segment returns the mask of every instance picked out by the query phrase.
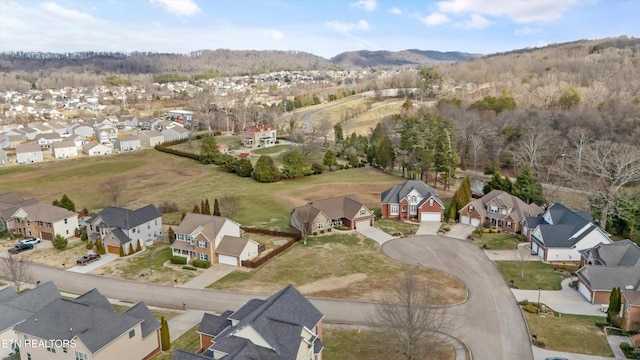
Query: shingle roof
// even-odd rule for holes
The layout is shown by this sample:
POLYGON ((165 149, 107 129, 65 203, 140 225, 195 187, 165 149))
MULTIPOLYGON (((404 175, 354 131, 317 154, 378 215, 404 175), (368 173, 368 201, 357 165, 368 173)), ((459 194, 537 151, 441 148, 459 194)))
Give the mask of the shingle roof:
POLYGON ((218 246, 215 251, 218 254, 233 256, 237 257, 241 255, 246 245, 249 241, 249 239, 225 235, 221 240, 218 246))
POLYGON ((142 331, 142 336, 145 337, 151 333, 161 328, 161 324, 149 309, 144 302, 140 302, 129 309, 123 314, 129 315, 135 318, 144 319, 141 325, 142 331))
POLYGON ((640 307, 640 291, 627 290, 623 290, 622 293, 624 296, 626 300, 626 302, 630 304, 630 306, 635 306, 640 307))
POLYGON ((53 222, 77 216, 77 214, 66 209, 59 207, 46 204, 36 203, 20 207, 26 212, 28 218, 32 221, 36 221, 53 222))
POLYGON ((636 267, 620 266, 611 266, 587 265, 576 272, 576 275, 583 279, 583 280, 592 291, 599 290, 609 291, 614 287, 619 287, 624 290, 629 285, 636 289, 640 289, 640 268, 636 267))
POLYGON ((204 314, 197 331, 200 333, 206 334, 212 336, 217 336, 221 332, 227 327, 231 325, 231 320, 230 322, 229 317, 233 312, 228 310, 223 313, 219 315, 215 315, 208 313, 204 314))
POLYGON ((442 203, 438 196, 437 190, 429 186, 422 181, 418 180, 406 180, 403 184, 397 185, 381 193, 381 204, 398 203, 410 193, 414 189, 424 198, 434 197, 442 206, 442 203))
POLYGON ((359 211, 364 205, 359 201, 355 195, 348 195, 331 198, 310 201, 307 205, 301 206, 294 208, 291 216, 296 217, 301 220, 300 223, 309 222, 316 218, 319 213, 322 213, 330 219, 340 219, 344 218, 352 220, 353 219, 359 217, 359 211))
POLYGON ((21 153, 37 152, 41 152, 42 151, 39 145, 35 143, 32 143, 28 144, 22 144, 16 145, 16 154, 21 153))
POLYGON ((24 320, 36 312, 40 310, 61 297, 57 288, 53 282, 49 281, 37 287, 18 295, 11 297, 7 296, 12 292, 9 290, 3 292, 3 296, 4 300, 0 299, 0 332, 24 320))
POLYGON ((73 300, 74 302, 91 306, 104 309, 108 311, 115 311, 113 306, 106 297, 99 292, 96 288, 95 288, 81 295, 73 300))
POLYGON ((173 360, 211 360, 212 358, 213 357, 208 357, 206 356, 193 353, 180 349, 176 349, 173 354, 172 359, 173 360))
POLYGON ((38 203, 38 200, 34 198, 24 200, 20 200, 15 193, 8 193, 0 195, 0 218, 7 220, 11 218, 16 211, 22 206, 32 205, 38 203))
MULTIPOLYGON (((471 203, 481 216, 486 216, 488 213, 486 209, 489 203, 494 202, 505 208, 510 209, 510 213, 508 213, 515 222, 519 222, 524 220, 527 217, 535 216, 541 213, 544 210, 536 204, 528 204, 519 198, 501 190, 492 190, 492 191, 482 197, 482 198, 474 200, 471 203)), ((499 214, 503 219, 506 215, 499 214)))
POLYGON ((63 140, 65 141, 61 141, 53 143, 52 146, 54 149, 69 148, 75 148, 76 146, 74 141, 70 140, 63 140))
POLYGON ((589 220, 590 217, 583 212, 574 212, 563 205, 559 203, 555 203, 543 214, 539 216, 538 225, 542 238, 536 240, 542 240, 546 248, 571 248, 586 236, 594 231, 600 231, 606 238, 606 234, 589 220), (547 222, 544 217, 548 215, 552 223, 547 222))
POLYGON ((640 247, 630 240, 626 239, 624 240, 609 244, 599 244, 585 252, 586 255, 591 254, 592 258, 607 266, 636 266, 640 267, 640 247))
POLYGON ((228 219, 223 217, 207 215, 205 214, 187 213, 183 220, 175 231, 176 234, 191 234, 201 226, 201 232, 209 241, 213 241, 224 224, 228 219))
POLYGON ((117 207, 108 207, 104 209, 98 214, 91 218, 88 222, 93 222, 96 217, 101 217, 103 222, 107 224, 109 227, 128 230, 154 219, 161 217, 162 215, 158 209, 152 204, 151 204, 135 210, 131 210, 117 207))

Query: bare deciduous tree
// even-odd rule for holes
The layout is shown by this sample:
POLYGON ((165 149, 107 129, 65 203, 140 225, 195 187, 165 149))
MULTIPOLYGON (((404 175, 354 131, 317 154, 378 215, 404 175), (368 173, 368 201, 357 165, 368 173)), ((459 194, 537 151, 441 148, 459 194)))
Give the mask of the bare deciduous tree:
POLYGON ((529 248, 525 246, 519 246, 516 250, 514 254, 514 260, 520 270, 520 275, 521 279, 525 279, 525 270, 531 258, 531 252, 529 248))
POLYGON ((409 360, 418 359, 424 359, 427 354, 435 354, 443 350, 437 338, 437 334, 451 328, 445 317, 445 308, 434 306, 434 297, 428 285, 422 284, 412 273, 408 272, 384 295, 382 300, 378 303, 372 316, 374 329, 385 335, 381 338, 380 346, 389 358, 400 358, 409 360))
POLYGON ((114 177, 110 178, 103 184, 104 188, 104 192, 106 199, 106 201, 112 205, 117 205, 119 200, 121 199, 122 194, 124 187, 124 183, 123 179, 114 177))
POLYGON ((323 117, 318 127, 319 132, 320 132, 324 139, 324 147, 326 148, 328 145, 328 139, 329 135, 333 130, 333 125, 331 121, 326 117, 323 117))
POLYGON ((4 275, 13 285, 17 293, 20 292, 25 284, 32 282, 32 275, 28 263, 23 261, 18 255, 9 255, 5 258, 0 258, 0 274, 4 275))
POLYGON ((571 128, 568 133, 568 137, 570 142, 576 149, 576 159, 577 163, 575 168, 579 170, 582 168, 582 157, 585 147, 593 140, 594 136, 592 131, 588 129, 580 127, 575 128, 571 128))
POLYGON ((219 205, 221 216, 226 217, 232 219, 236 217, 241 208, 241 201, 239 197, 231 194, 221 196, 219 201, 219 205))

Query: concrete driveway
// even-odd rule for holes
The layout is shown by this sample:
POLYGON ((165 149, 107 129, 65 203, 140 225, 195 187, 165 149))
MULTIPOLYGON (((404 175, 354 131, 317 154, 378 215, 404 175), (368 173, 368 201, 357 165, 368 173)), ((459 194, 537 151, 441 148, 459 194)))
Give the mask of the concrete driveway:
POLYGON ((524 319, 516 300, 493 263, 486 256, 482 250, 470 242, 441 236, 415 236, 388 241, 381 249, 387 256, 409 264, 415 264, 449 273, 457 277, 464 282, 468 290, 468 299, 465 303, 447 308, 447 316, 457 327, 453 334, 469 346, 474 359, 508 359, 529 360, 533 359, 530 341, 524 319))
POLYGON ((86 265, 77 265, 72 267, 66 270, 68 271, 80 273, 87 273, 91 271, 109 263, 119 258, 119 255, 108 253, 101 256, 100 260, 90 263, 86 265))
MULTIPOLYGON (((597 316, 605 317, 607 313, 603 313, 600 309, 600 305, 595 305, 591 304, 576 290, 569 286, 571 279, 568 278, 562 281, 562 290, 553 291, 547 290, 540 291, 540 302, 546 305, 556 311, 565 314, 571 314, 597 316)), ((538 302, 538 290, 528 290, 510 289, 518 301, 527 300, 531 302, 538 302)))
POLYGON ((450 231, 445 234, 444 236, 463 240, 466 240, 471 233, 475 230, 475 228, 471 226, 457 223, 459 224, 454 224, 450 226, 450 231))
POLYGON ((356 230, 357 232, 379 243, 381 246, 388 241, 394 239, 394 237, 381 230, 374 227, 361 227, 356 230))
POLYGON ((431 221, 422 221, 417 231, 416 230, 416 235, 437 235, 438 232, 442 224, 441 222, 431 221))

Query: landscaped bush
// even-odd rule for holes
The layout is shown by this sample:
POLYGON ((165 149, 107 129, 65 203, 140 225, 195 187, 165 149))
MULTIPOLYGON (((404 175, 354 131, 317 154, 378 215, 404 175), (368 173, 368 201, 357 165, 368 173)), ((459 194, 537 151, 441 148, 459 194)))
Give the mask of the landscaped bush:
POLYGON ((197 259, 195 260, 193 260, 192 265, 197 268, 209 268, 211 265, 210 261, 197 259))
POLYGON ((326 231, 329 232, 333 231, 332 230, 332 228, 330 228, 326 231))
POLYGON ((313 232, 312 234, 313 236, 317 236, 319 234, 317 232, 313 232))
POLYGON ((173 256, 170 258, 170 262, 173 264, 186 265, 187 263, 187 258, 179 256, 173 256))
POLYGON ((490 229, 486 228, 484 229, 482 229, 482 233, 489 233, 490 231, 490 229))
POLYGON ((493 233, 499 233, 500 231, 499 229, 495 228, 493 230, 492 228, 490 232, 493 233))
POLYGON ((320 233, 323 234, 325 233, 325 230, 321 230, 320 233))
POLYGON ((452 229, 448 226, 444 226, 440 229, 445 232, 448 232, 452 229))
POLYGON ((185 270, 197 271, 197 268, 196 268, 192 266, 186 265, 181 268, 185 270))

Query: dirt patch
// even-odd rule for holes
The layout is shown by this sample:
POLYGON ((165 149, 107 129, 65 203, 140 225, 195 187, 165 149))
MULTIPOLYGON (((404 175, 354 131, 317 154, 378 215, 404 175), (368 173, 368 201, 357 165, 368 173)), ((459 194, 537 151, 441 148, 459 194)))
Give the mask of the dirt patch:
POLYGON ((356 183, 336 182, 329 184, 315 184, 311 186, 293 190, 289 190, 278 192, 276 197, 282 202, 288 203, 292 206, 301 206, 312 200, 328 198, 352 194, 356 194, 359 200, 369 207, 380 207, 380 193, 393 185, 389 182, 379 182, 367 183, 365 188, 362 184, 356 183))
POLYGON ((367 277, 367 275, 362 273, 357 273, 339 277, 332 277, 316 281, 302 286, 297 289, 304 294, 314 293, 322 291, 327 291, 339 289, 346 287, 355 282, 364 281, 367 277))

